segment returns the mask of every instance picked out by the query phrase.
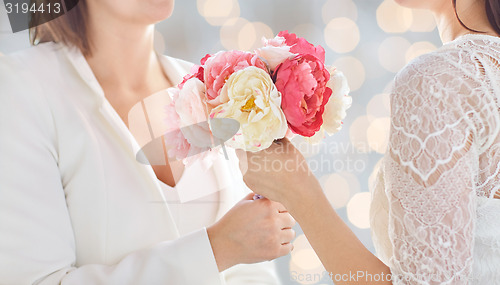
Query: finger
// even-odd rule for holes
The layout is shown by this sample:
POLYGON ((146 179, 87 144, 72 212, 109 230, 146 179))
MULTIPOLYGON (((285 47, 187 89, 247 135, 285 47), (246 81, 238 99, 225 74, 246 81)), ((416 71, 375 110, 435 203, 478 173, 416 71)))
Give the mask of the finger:
POLYGON ((281 244, 279 255, 282 256, 289 254, 293 249, 293 244, 291 243, 281 244))
POLYGON ((284 138, 273 141, 277 144, 281 144, 281 145, 290 143, 290 140, 286 137, 284 137, 284 138))
POLYGON ((285 206, 278 202, 272 201, 270 202, 272 202, 272 206, 279 212, 277 213, 287 213, 288 211, 285 206))
POLYGON ((254 200, 255 193, 250 193, 244 197, 243 200, 254 200))
POLYGON ((289 154, 293 154, 300 157, 302 156, 302 154, 297 148, 289 139, 285 138, 283 139, 281 139, 280 142, 279 147, 281 148, 280 151, 285 152, 289 154))
POLYGON ((289 243, 290 243, 294 240, 296 236, 296 232, 292 229, 283 229, 281 233, 281 244, 283 245, 289 243))
POLYGON ((275 209, 281 211, 286 211, 286 209, 283 204, 279 203, 280 202, 272 201, 271 199, 271 206, 275 209))
POLYGON ((290 229, 294 227, 296 223, 295 219, 288 213, 281 213, 280 216, 280 222, 282 226, 282 229, 290 229))

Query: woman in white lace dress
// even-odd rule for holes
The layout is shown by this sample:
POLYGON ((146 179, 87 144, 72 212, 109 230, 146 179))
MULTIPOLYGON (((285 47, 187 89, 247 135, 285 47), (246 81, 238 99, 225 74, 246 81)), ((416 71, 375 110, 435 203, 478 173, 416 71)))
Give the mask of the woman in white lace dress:
POLYGON ((444 46, 436 51, 418 58, 405 67, 396 77, 391 95, 392 115, 389 147, 375 187, 371 209, 371 222, 372 234, 378 257, 369 252, 342 221, 328 203, 317 181, 306 168, 297 167, 297 171, 276 171, 276 162, 271 169, 266 166, 269 161, 280 160, 289 168, 286 160, 305 161, 287 140, 273 146, 274 151, 249 155, 249 166, 245 179, 248 185, 262 195, 282 202, 296 218, 328 271, 337 284, 364 284, 373 281, 383 284, 500 284, 500 152, 500 0, 412 0, 399 0, 400 4, 413 8, 427 8, 435 14, 444 46))

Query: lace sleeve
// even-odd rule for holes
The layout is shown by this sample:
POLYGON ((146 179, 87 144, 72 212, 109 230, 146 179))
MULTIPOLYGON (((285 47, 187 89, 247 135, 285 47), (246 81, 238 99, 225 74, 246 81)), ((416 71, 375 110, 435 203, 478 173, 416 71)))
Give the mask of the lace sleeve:
POLYGON ((389 223, 388 230, 393 249, 389 262, 394 284, 467 284, 471 274, 474 237, 473 233, 475 217, 475 186, 474 177, 478 156, 474 141, 474 125, 471 121, 471 115, 468 109, 474 94, 474 82, 471 82, 449 63, 438 57, 429 56, 410 65, 398 75, 394 84, 391 101, 392 107, 391 130, 388 157, 385 166, 386 191, 389 204, 389 223))

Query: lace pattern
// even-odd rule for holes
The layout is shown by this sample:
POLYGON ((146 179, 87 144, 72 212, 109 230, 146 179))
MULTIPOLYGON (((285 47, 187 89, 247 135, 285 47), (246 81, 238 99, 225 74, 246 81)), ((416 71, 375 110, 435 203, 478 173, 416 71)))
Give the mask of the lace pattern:
POLYGON ((412 62, 396 77, 391 96, 391 127, 389 147, 374 190, 371 210, 372 235, 379 257, 391 268, 394 284, 485 284, 483 280, 489 280, 488 285, 500 281, 500 235, 487 235, 488 224, 500 220, 500 200, 496 200, 500 187, 500 38, 487 36, 469 35, 460 38, 444 46, 437 51, 419 58, 412 62), (492 201, 489 207, 497 207, 498 211, 484 210, 479 214, 479 201, 492 201), (477 245, 480 228, 487 241, 477 245))

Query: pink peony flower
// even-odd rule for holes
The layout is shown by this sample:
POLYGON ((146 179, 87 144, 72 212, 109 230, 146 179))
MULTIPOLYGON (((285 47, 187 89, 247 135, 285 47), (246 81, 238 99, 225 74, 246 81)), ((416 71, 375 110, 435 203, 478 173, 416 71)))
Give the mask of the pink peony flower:
POLYGON ((206 96, 210 104, 214 107, 220 105, 220 101, 216 99, 220 94, 220 92, 226 81, 234 72, 238 71, 250 66, 254 66, 262 69, 267 72, 267 68, 265 64, 256 54, 240 51, 221 51, 205 60, 204 81, 206 88, 206 96))
POLYGON ((273 76, 277 89, 282 93, 282 108, 287 120, 289 127, 294 133, 307 137, 313 136, 321 127, 323 123, 323 118, 324 108, 332 93, 332 90, 326 86, 330 78, 330 74, 320 59, 310 54, 305 54, 284 62, 278 66, 273 76))
POLYGON ((287 45, 291 47, 289 52, 301 55, 309 54, 314 56, 317 58, 324 64, 325 60, 325 50, 319 45, 316 47, 303 38, 297 37, 296 34, 291 34, 286 31, 281 31, 278 35, 278 37, 284 37, 287 45))
POLYGON ((185 137, 191 145, 194 145, 198 147, 210 147, 212 143, 212 137, 208 122, 208 109, 205 100, 205 88, 204 83, 196 78, 188 79, 180 91, 178 97, 175 101, 175 109, 179 117, 181 130, 185 137))
POLYGON ((201 66, 199 65, 195 65, 191 68, 190 73, 184 76, 182 82, 178 84, 178 89, 182 89, 184 85, 188 80, 192 78, 196 78, 202 82, 204 83, 204 69, 203 65, 206 63, 207 59, 211 57, 213 55, 208 54, 203 58, 200 60, 201 66))
POLYGON ((199 160, 213 161, 218 157, 219 149, 212 149, 212 141, 208 123, 206 120, 205 111, 201 110, 203 104, 198 100, 201 81, 194 79, 187 81, 183 89, 173 88, 167 89, 173 101, 165 107, 167 130, 163 137, 167 148, 167 153, 169 157, 177 160, 181 160, 188 166, 199 160), (201 123, 194 123, 201 120, 201 123))
POLYGON ((206 61, 211 57, 214 55, 208 54, 200 60, 200 64, 203 65, 205 65, 206 61))
POLYGON ((165 108, 167 130, 164 136, 164 138, 168 151, 168 156, 175 159, 180 160, 186 158, 189 152, 190 146, 189 142, 185 138, 181 131, 180 118, 176 111, 175 106, 175 102, 179 95, 179 89, 175 88, 169 88, 168 91, 170 94, 172 100, 170 104, 166 105, 165 108))
POLYGON ((181 89, 182 89, 184 85, 189 79, 196 78, 202 82, 203 82, 204 78, 204 69, 203 67, 198 65, 194 65, 191 69, 189 74, 185 75, 182 82, 178 84, 178 88, 181 89))

